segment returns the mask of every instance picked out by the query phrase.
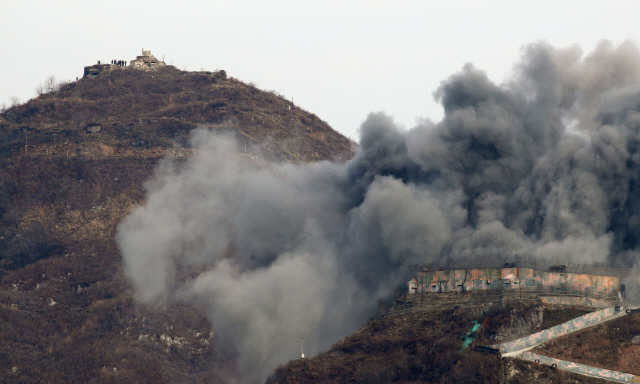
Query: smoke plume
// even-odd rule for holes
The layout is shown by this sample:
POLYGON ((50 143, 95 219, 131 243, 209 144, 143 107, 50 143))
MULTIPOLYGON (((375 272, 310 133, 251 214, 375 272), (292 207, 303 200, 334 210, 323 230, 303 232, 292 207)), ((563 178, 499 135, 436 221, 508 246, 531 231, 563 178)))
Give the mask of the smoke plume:
POLYGON ((359 152, 348 163, 276 164, 261 166, 241 160, 233 138, 202 129, 194 131, 191 144, 199 150, 183 165, 163 162, 147 185, 147 203, 133 211, 119 227, 117 238, 138 302, 156 305, 176 300, 194 302, 209 316, 224 351, 237 355, 238 376, 243 383, 263 380, 277 365, 299 356, 300 336, 311 354, 324 350, 363 323, 374 311, 377 299, 386 296, 406 280, 412 265, 470 257, 527 253, 543 259, 571 261, 575 263, 608 262, 630 267, 637 264, 640 232, 640 50, 629 42, 617 46, 605 41, 586 57, 577 46, 558 50, 542 42, 527 47, 511 81, 498 86, 470 64, 443 82, 435 94, 446 112, 441 122, 423 121, 410 130, 399 129, 385 113, 371 113, 361 127, 359 152))

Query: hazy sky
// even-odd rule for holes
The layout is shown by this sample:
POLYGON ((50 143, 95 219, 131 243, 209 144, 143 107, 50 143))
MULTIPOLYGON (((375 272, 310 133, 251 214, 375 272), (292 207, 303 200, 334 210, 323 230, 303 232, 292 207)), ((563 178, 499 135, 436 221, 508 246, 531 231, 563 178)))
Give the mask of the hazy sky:
POLYGON ((83 76, 83 66, 113 59, 132 60, 146 47, 156 56, 181 69, 194 70, 226 70, 227 74, 266 90, 274 90, 317 115, 343 134, 356 139, 358 127, 370 111, 385 111, 407 128, 413 126, 416 118, 440 119, 443 112, 431 95, 440 82, 469 62, 486 71, 492 80, 500 82, 508 76, 524 44, 544 40, 559 48, 577 43, 588 54, 602 38, 617 44, 627 39, 639 43, 640 29, 637 18, 640 13, 640 1, 532 1, 528 2, 480 1, 226 1, 144 1, 126 0, 62 1, 0 0, 0 102, 9 105, 14 95, 23 102, 35 96, 35 88, 50 75, 61 81, 83 76))

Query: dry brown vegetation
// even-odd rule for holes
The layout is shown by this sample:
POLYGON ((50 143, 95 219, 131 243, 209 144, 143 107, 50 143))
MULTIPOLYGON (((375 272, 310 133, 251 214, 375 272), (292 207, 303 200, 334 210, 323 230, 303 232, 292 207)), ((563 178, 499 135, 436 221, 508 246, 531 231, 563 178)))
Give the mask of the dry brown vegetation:
POLYGON ((132 206, 144 198, 141 183, 151 172, 153 161, 149 159, 133 159, 126 161, 112 159, 52 158, 47 161, 29 157, 10 159, 6 172, 15 185, 15 192, 10 195, 11 204, 4 215, 0 254, 3 264, 0 290, 0 376, 9 382, 42 383, 65 382, 73 383, 100 382, 216 382, 214 372, 216 365, 225 364, 216 358, 210 326, 205 318, 195 309, 185 306, 168 308, 166 312, 136 307, 132 301, 132 293, 122 274, 119 253, 113 240, 116 225, 132 206), (168 336, 173 340, 184 340, 179 345, 167 344, 168 336))
MULTIPOLYGON (((318 118, 272 92, 264 92, 218 72, 188 73, 169 67, 151 73, 118 68, 93 78, 63 85, 55 92, 45 93, 0 115, 0 383, 225 383, 221 375, 234 363, 216 354, 216 338, 208 321, 193 307, 178 304, 158 310, 134 305, 130 286, 123 275, 120 254, 113 239, 117 225, 132 208, 145 200, 143 182, 149 178, 158 160, 168 154, 181 159, 191 153, 186 140, 191 129, 200 125, 233 133, 250 154, 261 151, 267 158, 291 162, 351 157, 352 144, 318 118), (101 125, 100 133, 87 133, 85 128, 92 123, 101 125)), ((352 382, 356 383, 467 382, 511 382, 523 383, 584 380, 542 367, 530 367, 524 362, 513 362, 519 371, 510 376, 500 358, 470 350, 460 352, 462 334, 469 330, 471 320, 485 321, 486 316, 460 311, 426 312, 374 320, 321 356, 292 362, 278 368, 269 382, 289 383, 352 382)), ((488 324, 480 333, 478 343, 491 343, 503 324, 509 324, 515 315, 526 317, 531 308, 523 305, 515 310, 490 312, 488 324)), ((545 310, 544 327, 555 325, 583 313, 564 310, 545 310)))
POLYGON ((627 316, 598 325, 551 341, 535 349, 534 352, 560 359, 572 361, 592 366, 634 374, 640 375, 640 345, 631 343, 632 337, 640 335, 640 314, 632 314, 627 316))
MULTIPOLYGON (((500 325, 509 324, 514 316, 527 318, 537 307, 529 305, 518 305, 504 309, 496 309, 488 313, 478 315, 469 310, 453 310, 433 312, 420 312, 386 317, 372 321, 355 333, 336 344, 326 353, 310 359, 293 361, 278 368, 267 383, 349 383, 524 383, 553 382, 595 383, 600 381, 584 381, 582 376, 552 371, 543 366, 520 367, 516 372, 504 363, 498 355, 476 351, 474 347, 480 345, 491 345, 502 330, 500 325), (462 351, 462 336, 471 329, 473 320, 484 323, 470 349, 462 351), (571 381, 552 381, 561 378, 571 381)), ((544 308, 543 313, 544 320, 541 326, 532 331, 559 324, 587 312, 582 310, 544 308)), ((512 364, 523 365, 519 362, 512 364)))
POLYGON ((503 362, 505 375, 504 382, 511 384, 556 384, 560 383, 565 384, 606 384, 611 382, 607 380, 593 378, 575 374, 535 363, 511 358, 508 358, 503 362))
POLYGON ((131 290, 122 272, 121 257, 114 240, 117 225, 134 206, 143 202, 145 194, 143 182, 149 178, 158 160, 169 153, 181 159, 191 154, 186 140, 192 128, 201 125, 234 133, 250 152, 261 151, 267 158, 294 162, 351 156, 351 143, 315 116, 296 107, 276 94, 262 91, 226 76, 223 72, 192 73, 166 68, 155 72, 118 69, 62 86, 55 92, 45 93, 0 115, 0 382, 23 383, 208 383, 225 382, 220 376, 232 362, 217 356, 210 324, 196 309, 185 305, 175 305, 162 309, 141 308, 133 303, 131 290), (88 124, 99 124, 103 128, 97 133, 88 133, 85 129, 88 124))
POLYGON ((472 317, 465 314, 456 314, 454 310, 442 312, 425 312, 389 317, 373 321, 355 333, 335 345, 327 352, 312 359, 293 361, 286 365, 278 368, 268 383, 332 383, 336 382, 371 383, 455 382, 465 383, 472 382, 498 383, 501 375, 501 365, 499 356, 485 354, 473 351, 459 352, 462 345, 461 335, 468 330, 472 317))
POLYGON ((56 92, 47 93, 6 111, 0 120, 0 145, 5 152, 13 153, 24 148, 25 142, 35 146, 65 142, 72 144, 97 142, 117 148, 165 148, 184 144, 190 129, 200 125, 235 133, 242 146, 247 145, 249 152, 258 145, 266 156, 276 160, 293 161, 308 161, 350 157, 352 142, 337 133, 316 116, 298 107, 283 97, 272 92, 266 92, 226 76, 225 72, 186 72, 170 67, 148 72, 117 67, 94 78, 84 78, 77 82, 65 84, 56 92), (83 130, 89 124, 99 124, 102 128, 98 134, 88 134, 83 130))

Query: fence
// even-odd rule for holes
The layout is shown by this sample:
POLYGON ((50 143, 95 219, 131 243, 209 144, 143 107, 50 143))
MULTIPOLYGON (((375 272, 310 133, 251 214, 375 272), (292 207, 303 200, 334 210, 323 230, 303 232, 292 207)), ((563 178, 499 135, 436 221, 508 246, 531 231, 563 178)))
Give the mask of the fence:
POLYGON ((587 297, 595 299, 615 302, 619 299, 617 290, 612 290, 605 292, 600 292, 584 289, 575 289, 551 286, 546 288, 530 287, 525 287, 502 289, 478 290, 471 290, 459 292, 445 292, 405 293, 396 293, 395 302, 414 302, 440 300, 439 297, 497 297, 506 296, 510 298, 532 298, 536 299, 542 296, 555 296, 564 297, 568 296, 577 297, 587 297))
POLYGON ((566 260, 553 260, 539 259, 532 255, 518 254, 509 256, 492 255, 469 258, 464 257, 445 260, 444 262, 432 263, 420 266, 417 265, 413 268, 419 270, 426 268, 430 270, 464 269, 485 268, 501 268, 505 267, 518 268, 530 268, 542 271, 558 271, 559 267, 563 269, 563 272, 581 274, 586 274, 608 276, 623 277, 627 275, 629 270, 624 266, 615 266, 610 264, 604 263, 581 264, 567 263, 566 260))
POLYGON ((570 293, 562 294, 552 289, 540 290, 530 290, 524 289, 494 290, 437 293, 420 293, 416 294, 404 293, 398 293, 393 302, 389 305, 379 302, 377 317, 415 312, 443 310, 456 308, 465 309, 479 308, 484 312, 492 307, 503 307, 511 303, 526 302, 538 302, 543 304, 597 308, 605 308, 612 307, 618 304, 618 295, 597 295, 587 296, 584 292, 580 295, 570 293))

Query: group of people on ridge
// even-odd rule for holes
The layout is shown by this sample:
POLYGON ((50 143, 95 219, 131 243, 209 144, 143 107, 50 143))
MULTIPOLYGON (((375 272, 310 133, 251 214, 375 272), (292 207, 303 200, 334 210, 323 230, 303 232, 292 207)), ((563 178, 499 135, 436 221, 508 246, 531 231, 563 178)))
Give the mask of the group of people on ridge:
POLYGON ((111 63, 112 65, 125 66, 127 65, 127 62, 124 60, 112 60, 111 63))

